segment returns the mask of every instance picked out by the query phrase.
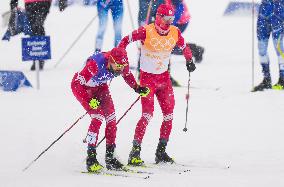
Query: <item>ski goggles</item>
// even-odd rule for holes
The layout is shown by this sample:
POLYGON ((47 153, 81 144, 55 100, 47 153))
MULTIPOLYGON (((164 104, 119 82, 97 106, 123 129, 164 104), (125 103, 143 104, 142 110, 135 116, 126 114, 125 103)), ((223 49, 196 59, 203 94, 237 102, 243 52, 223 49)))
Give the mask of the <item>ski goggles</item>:
POLYGON ((172 23, 174 21, 175 17, 176 16, 170 16, 160 15, 165 22, 172 23))
POLYGON ((127 66, 128 64, 127 63, 123 64, 120 64, 116 62, 118 61, 114 61, 116 60, 110 55, 112 61, 111 64, 112 62, 115 66, 116 70, 120 70, 127 66))

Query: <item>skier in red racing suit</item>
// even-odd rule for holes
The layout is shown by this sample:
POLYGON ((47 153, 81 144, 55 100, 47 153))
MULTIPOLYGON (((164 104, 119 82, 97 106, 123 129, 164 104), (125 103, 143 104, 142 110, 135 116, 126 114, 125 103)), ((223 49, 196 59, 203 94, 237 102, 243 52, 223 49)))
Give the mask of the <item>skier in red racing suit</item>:
POLYGON ((156 163, 163 162, 168 162, 173 163, 173 159, 169 157, 165 150, 168 142, 172 127, 173 113, 175 103, 173 90, 168 70, 168 66, 171 53, 175 45, 181 48, 186 61, 187 70, 191 72, 195 70, 195 65, 192 60, 192 54, 190 49, 186 44, 181 34, 180 30, 176 27, 171 25, 174 19, 174 10, 172 6, 167 4, 161 4, 157 10, 155 22, 150 24, 139 27, 138 30, 134 30, 131 34, 123 38, 118 47, 126 48, 128 44, 134 41, 141 41, 142 45, 141 47, 140 84, 141 86, 150 88, 150 93, 145 97, 141 98, 142 108, 142 115, 136 126, 132 149, 129 155, 128 164, 136 166, 143 165, 144 161, 140 158, 141 144, 147 127, 153 115, 154 109, 154 94, 156 96, 163 114, 163 121, 160 130, 160 137, 155 156, 156 163))
POLYGON ((113 169, 117 170, 122 169, 123 166, 114 156, 116 133, 117 128, 116 125, 116 117, 113 103, 107 82, 111 80, 115 77, 121 74, 129 86, 142 96, 147 95, 147 91, 150 92, 145 88, 141 87, 137 84, 133 75, 129 70, 127 52, 122 48, 113 48, 112 51, 95 54, 88 58, 86 64, 82 70, 74 75, 71 85, 71 88, 74 95, 88 113, 92 119, 87 134, 86 141, 88 144, 86 165, 89 172, 97 172, 104 167, 97 161, 96 154, 96 148, 100 126, 105 118, 106 124, 105 132, 106 142, 106 151, 105 160, 107 169, 113 169))

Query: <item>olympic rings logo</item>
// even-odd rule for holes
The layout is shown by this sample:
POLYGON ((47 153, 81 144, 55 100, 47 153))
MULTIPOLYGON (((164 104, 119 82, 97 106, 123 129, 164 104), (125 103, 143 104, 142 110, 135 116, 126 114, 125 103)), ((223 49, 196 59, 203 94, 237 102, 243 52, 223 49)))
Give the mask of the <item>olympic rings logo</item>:
POLYGON ((151 46, 158 51, 165 50, 169 51, 172 48, 176 45, 176 43, 173 37, 168 38, 170 39, 164 38, 159 39, 157 38, 151 38, 150 43, 151 46))

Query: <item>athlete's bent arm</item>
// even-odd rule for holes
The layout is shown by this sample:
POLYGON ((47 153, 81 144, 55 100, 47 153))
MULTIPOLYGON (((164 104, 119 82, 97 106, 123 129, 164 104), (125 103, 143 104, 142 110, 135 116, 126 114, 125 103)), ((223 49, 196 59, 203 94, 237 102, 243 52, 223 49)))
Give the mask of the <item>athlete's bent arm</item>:
POLYGON ((136 30, 135 30, 130 34, 124 37, 119 44, 118 47, 122 47, 122 48, 126 49, 126 48, 128 44, 138 40, 142 42, 144 42, 146 37, 146 31, 144 27, 142 26, 140 27, 136 30))
POLYGON ((188 45, 187 46, 182 35, 181 34, 180 30, 178 30, 178 37, 177 46, 181 49, 183 50, 183 54, 186 60, 186 61, 190 61, 192 58, 192 54, 191 50, 188 45))

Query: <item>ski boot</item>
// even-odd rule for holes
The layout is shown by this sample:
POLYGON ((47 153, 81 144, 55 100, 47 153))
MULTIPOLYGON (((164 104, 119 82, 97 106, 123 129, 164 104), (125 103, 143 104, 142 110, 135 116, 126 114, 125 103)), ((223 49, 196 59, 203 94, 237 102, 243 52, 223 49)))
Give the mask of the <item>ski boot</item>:
POLYGON ((115 145, 106 145, 106 153, 105 157, 106 167, 108 170, 123 170, 124 168, 122 163, 115 158, 114 153, 115 145))
POLYGON ((161 162, 164 163, 168 163, 173 164, 174 162, 174 160, 169 156, 168 155, 165 150, 166 150, 167 142, 167 140, 164 140, 160 139, 160 140, 157 147, 155 155, 156 155, 155 160, 156 164, 161 163, 161 162))
MULTIPOLYGON (((44 64, 45 62, 41 60, 39 62, 39 70, 43 70, 44 64)), ((36 69, 36 61, 33 61, 33 63, 30 69, 31 71, 35 71, 36 69)))
POLYGON ((97 161, 96 157, 97 153, 96 155, 96 150, 94 149, 89 149, 89 147, 87 152, 88 156, 86 161, 86 165, 88 172, 100 172, 103 168, 103 166, 97 161))
POLYGON ((180 87, 181 85, 171 76, 170 75, 170 79, 173 87, 180 87))
POLYGON ((265 77, 262 82, 258 85, 254 87, 252 91, 254 92, 259 91, 263 91, 265 89, 270 89, 272 88, 271 83, 271 78, 269 77, 265 77))
POLYGON ((144 165, 144 161, 140 158, 141 145, 139 144, 133 144, 132 150, 131 151, 129 155, 128 164, 128 165, 133 166, 140 166, 144 165))
POLYGON ((284 90, 284 77, 280 77, 278 83, 277 83, 271 87, 273 88, 271 89, 278 90, 284 90))

